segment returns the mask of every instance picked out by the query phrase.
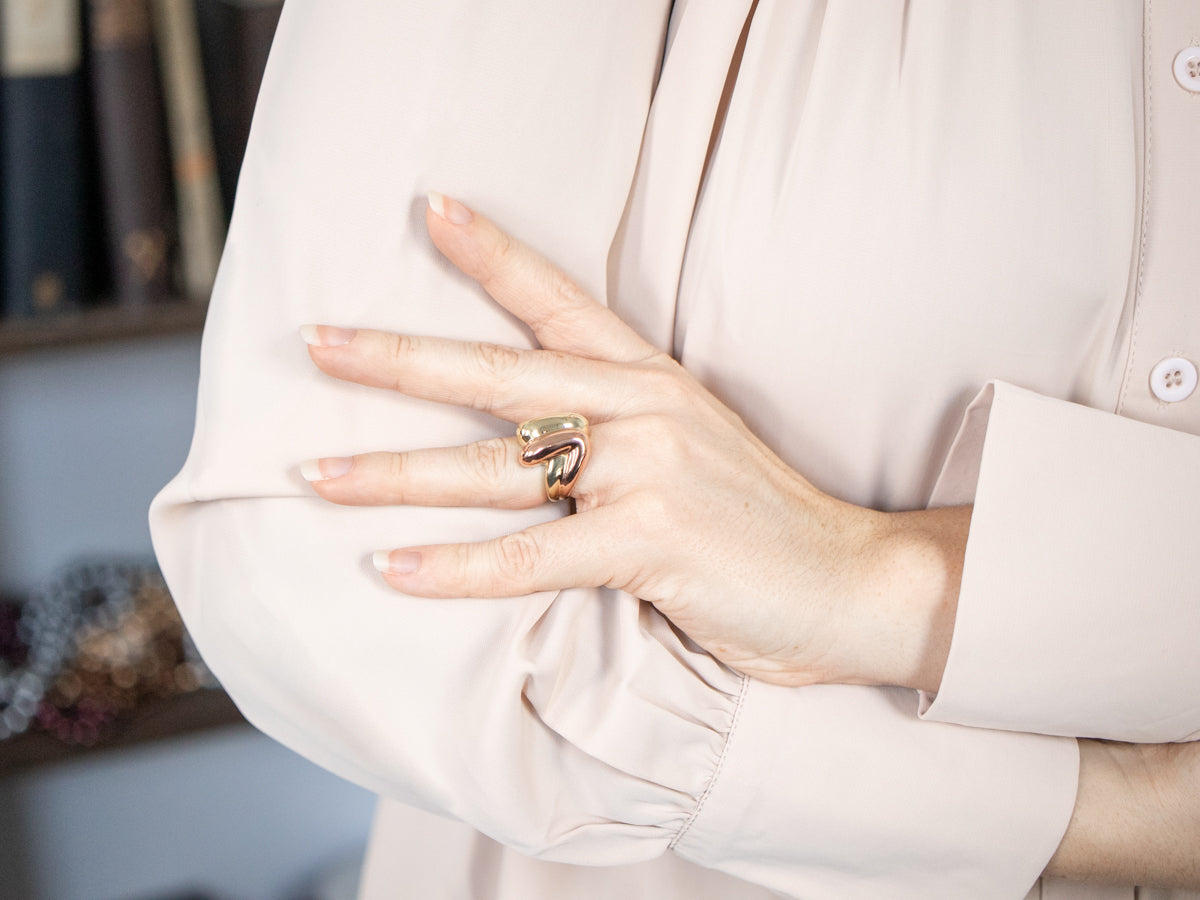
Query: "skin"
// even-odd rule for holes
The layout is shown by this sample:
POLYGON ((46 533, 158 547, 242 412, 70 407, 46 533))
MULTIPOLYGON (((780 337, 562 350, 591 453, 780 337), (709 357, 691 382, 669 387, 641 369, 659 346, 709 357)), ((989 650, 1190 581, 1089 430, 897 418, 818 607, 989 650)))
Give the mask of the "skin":
POLYGON ((1081 761, 1079 787, 1071 822, 1046 871, 1046 875, 1097 884, 1138 885, 1200 890, 1200 743, 1141 745, 1114 742, 1081 740, 1079 744, 1081 761))
MULTIPOLYGON (((678 363, 649 344, 545 259, 457 201, 434 194, 425 220, 434 243, 449 260, 531 328, 541 348, 532 350, 318 325, 303 329, 313 363, 332 377, 483 411, 513 424, 552 413, 582 413, 591 425, 590 460, 572 494, 577 513, 488 542, 397 548, 375 555, 385 581, 404 594, 433 598, 504 597, 584 586, 615 587, 651 602, 697 643, 734 669, 755 678, 791 686, 824 683, 885 684, 937 691, 950 650, 971 508, 888 513, 858 507, 822 493, 784 463, 678 363), (728 602, 730 597, 754 597, 754 604, 728 602)), ((1192 744, 1177 749, 1081 741, 1081 779, 1075 815, 1046 873, 1082 880, 1200 887, 1195 848, 1200 846, 1200 760, 1192 744)), ((515 426, 510 436, 459 447, 310 460, 301 467, 318 495, 337 504, 528 508, 546 502, 543 468, 522 468, 515 426)))
MULTIPOLYGON (((715 657, 750 676, 790 686, 826 682, 904 685, 936 691, 949 649, 970 509, 886 514, 848 504, 820 492, 782 461, 674 360, 648 343, 538 254, 454 201, 441 200, 463 223, 429 212, 426 219, 433 241, 453 263, 480 283, 497 302, 530 325, 542 348, 530 350, 316 325, 306 331, 313 361, 333 377, 484 411, 515 424, 551 412, 580 412, 591 424, 591 460, 572 493, 578 514, 484 543, 393 549, 385 579, 400 592, 424 597, 504 597, 581 586, 612 586, 651 602, 715 657), (752 597, 754 606, 728 604, 726 597, 752 597)), ((531 507, 546 502, 542 470, 521 467, 515 427, 508 436, 469 446, 312 461, 305 468, 320 496, 339 504, 531 507)))

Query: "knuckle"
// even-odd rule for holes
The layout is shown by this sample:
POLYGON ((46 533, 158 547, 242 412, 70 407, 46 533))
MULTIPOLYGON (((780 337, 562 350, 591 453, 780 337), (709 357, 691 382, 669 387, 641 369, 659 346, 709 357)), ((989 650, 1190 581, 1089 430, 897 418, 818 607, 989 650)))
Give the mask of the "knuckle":
POLYGON ((515 256, 516 244, 512 237, 505 231, 498 229, 494 240, 489 248, 483 254, 478 263, 478 267, 475 275, 477 279, 485 288, 512 266, 515 256))
POLYGON ((502 577, 508 581, 523 583, 530 581, 537 569, 542 556, 542 551, 539 541, 533 536, 525 532, 519 532, 502 537, 497 541, 496 550, 498 568, 502 577))
POLYGON ((362 456, 356 470, 360 476, 355 485, 354 496, 358 498, 358 502, 365 505, 406 504, 411 487, 409 483, 412 476, 411 461, 406 454, 397 452, 375 452, 362 456))
POLYGON ((419 346, 419 339, 411 335, 399 334, 392 334, 388 347, 388 351, 391 362, 397 365, 406 365, 416 353, 419 346))
POLYGON ((657 466, 677 464, 687 453, 687 441, 677 418, 664 414, 652 413, 637 417, 634 423, 634 438, 645 457, 656 461, 657 466))
POLYGON ((381 379, 382 384, 394 390, 403 392, 408 382, 408 375, 420 349, 420 339, 409 335, 393 334, 387 344, 387 356, 385 374, 381 379))
POLYGON ((551 303, 529 322, 531 327, 544 343, 556 343, 563 340, 568 340, 575 332, 579 323, 579 305, 581 293, 574 283, 560 274, 556 274, 553 278, 551 290, 551 303))
POLYGON ((647 373, 650 388, 654 395, 673 408, 689 401, 693 392, 692 381, 685 371, 678 367, 655 367, 649 369, 647 373))
POLYGON ((564 272, 556 268, 551 270, 551 289, 554 296, 564 309, 573 310, 591 305, 592 300, 580 286, 564 272))
POLYGON ((631 522, 646 533, 659 534, 672 522, 674 509, 667 494, 654 488, 645 488, 627 497, 631 522))
POLYGON ((509 462, 508 446, 502 438, 477 442, 467 447, 465 460, 468 471, 472 477, 487 485, 492 485, 501 481, 508 472, 509 462))
POLYGON ((514 257, 517 247, 517 243, 508 232, 497 228, 495 242, 493 250, 493 260, 497 267, 502 267, 510 263, 514 257))
POLYGON ((604 499, 598 490, 591 487, 582 479, 571 492, 571 497, 574 501, 578 512, 583 512, 600 507, 604 504, 604 499))
POLYGON ((579 330, 586 322, 586 315, 594 301, 575 281, 563 272, 547 264, 545 292, 549 300, 530 320, 529 324, 544 344, 568 341, 577 336, 579 330))
POLYGON ((678 415, 680 411, 691 406, 695 400, 695 382, 681 367, 659 365, 653 361, 641 364, 632 374, 636 384, 636 390, 631 390, 623 405, 626 416, 660 412, 678 415))
POLYGON ((486 343, 473 345, 474 362, 484 375, 490 378, 499 380, 510 377, 519 365, 521 358, 520 352, 514 348, 496 344, 486 343))
POLYGON ((396 488, 400 488, 408 473, 408 461, 403 453, 387 453, 385 457, 384 474, 389 484, 396 488))
POLYGON ((647 348, 646 354, 638 361, 645 369, 668 371, 675 371, 683 368, 679 362, 667 352, 652 346, 647 348))

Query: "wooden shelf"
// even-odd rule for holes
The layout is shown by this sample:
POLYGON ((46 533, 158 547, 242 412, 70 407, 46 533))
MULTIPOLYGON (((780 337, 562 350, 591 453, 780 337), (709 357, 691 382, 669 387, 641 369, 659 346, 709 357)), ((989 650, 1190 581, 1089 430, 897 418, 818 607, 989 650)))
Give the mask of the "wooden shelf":
POLYGON ((77 312, 51 316, 0 320, 0 357, 34 350, 97 343, 108 341, 180 334, 197 333, 202 329, 207 309, 204 303, 179 300, 166 303, 130 308, 111 305, 94 307, 77 312))
POLYGON ((147 702, 130 717, 118 722, 113 733, 106 739, 92 746, 69 745, 44 732, 30 732, 0 742, 0 776, 64 760, 89 756, 113 749, 148 743, 225 726, 245 724, 244 719, 226 694, 218 689, 201 689, 162 700, 147 702))

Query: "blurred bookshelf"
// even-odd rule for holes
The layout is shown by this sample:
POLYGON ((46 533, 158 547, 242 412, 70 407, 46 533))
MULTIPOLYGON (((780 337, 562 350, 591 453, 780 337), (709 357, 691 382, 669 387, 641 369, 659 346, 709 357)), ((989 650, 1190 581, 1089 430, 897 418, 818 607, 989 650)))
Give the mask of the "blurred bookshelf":
POLYGON ((0 599, 0 773, 183 735, 244 721, 194 647, 156 562, 146 557, 80 557, 25 594, 0 599))
POLYGON ((43 766, 217 729, 243 726, 247 723, 227 694, 216 688, 207 688, 144 703, 132 714, 120 722, 111 734, 91 745, 67 744, 44 732, 29 732, 0 741, 0 777, 30 770, 43 766))
MULTIPOLYGON (((0 362, 43 351, 201 334, 260 83, 284 0, 0 0, 0 362)), ((34 722, 0 740, 0 777, 48 764, 246 723, 222 690, 211 686, 141 697, 90 739, 65 739, 34 722)), ((19 671, 21 663, 0 658, 0 682, 19 671)), ((46 691, 60 671, 45 671, 46 691)), ((0 693, 0 713, 12 698, 0 693)))
POLYGON ((0 358, 26 352, 115 341, 201 333, 207 310, 207 303, 180 301, 139 307, 108 305, 53 316, 0 319, 0 358))
POLYGON ((200 332, 221 251, 256 99, 283 0, 0 0, 0 357, 35 350, 200 332))

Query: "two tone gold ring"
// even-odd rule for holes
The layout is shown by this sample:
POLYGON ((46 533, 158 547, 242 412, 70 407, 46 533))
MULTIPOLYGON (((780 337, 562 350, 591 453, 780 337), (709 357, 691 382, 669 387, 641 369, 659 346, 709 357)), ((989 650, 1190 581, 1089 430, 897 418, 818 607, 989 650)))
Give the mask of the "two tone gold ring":
POLYGON ((589 459, 589 431, 587 419, 577 414, 564 414, 533 419, 520 424, 516 432, 522 444, 521 464, 527 467, 545 464, 545 481, 547 497, 551 502, 567 499, 589 459))

